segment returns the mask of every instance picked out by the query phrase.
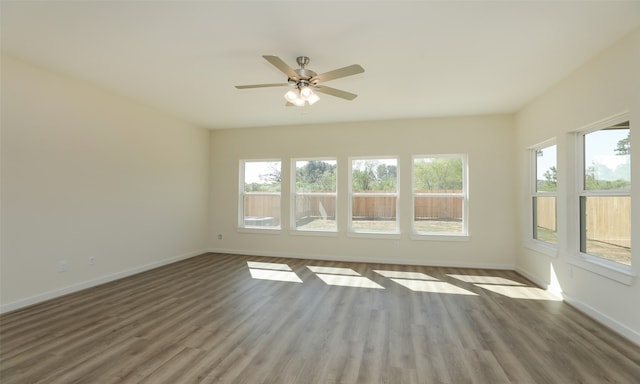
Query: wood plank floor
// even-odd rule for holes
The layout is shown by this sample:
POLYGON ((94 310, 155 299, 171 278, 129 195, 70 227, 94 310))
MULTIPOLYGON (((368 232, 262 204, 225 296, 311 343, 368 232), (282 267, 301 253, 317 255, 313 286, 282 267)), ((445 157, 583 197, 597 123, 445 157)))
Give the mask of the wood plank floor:
POLYGON ((214 254, 207 254, 0 316, 0 383, 21 383, 298 383, 640 383, 640 348, 539 289, 515 272, 336 262, 214 254))

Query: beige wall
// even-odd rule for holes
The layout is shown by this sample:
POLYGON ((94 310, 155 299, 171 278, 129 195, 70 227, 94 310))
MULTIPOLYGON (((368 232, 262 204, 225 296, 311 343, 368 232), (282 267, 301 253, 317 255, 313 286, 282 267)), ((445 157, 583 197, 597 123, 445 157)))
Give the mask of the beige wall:
POLYGON ((301 126, 211 131, 211 211, 209 244, 210 250, 261 255, 283 255, 295 257, 389 262, 437 265, 514 268, 515 228, 514 161, 514 120, 508 116, 488 116, 414 120, 405 120, 301 126), (422 241, 410 239, 411 223, 411 156, 421 154, 450 154, 465 153, 469 158, 470 222, 470 239, 466 241, 422 241), (400 239, 355 238, 347 236, 347 169, 349 156, 398 156, 400 172, 400 223, 402 235, 400 239), (289 230, 290 162, 292 158, 325 156, 338 158, 338 217, 339 233, 332 237, 291 234, 289 230), (280 158, 283 163, 283 230, 275 234, 244 233, 237 230, 239 159, 265 159, 280 158), (217 234, 222 234, 222 240, 218 240, 217 234))
POLYGON ((184 257, 202 252, 206 247, 209 135, 206 129, 195 127, 125 99, 10 58, 2 57, 2 186, 1 195, 2 209, 1 280, 0 309, 6 311, 184 257), (68 272, 59 273, 57 265, 63 260, 68 261, 68 272), (88 266, 88 257, 95 257, 96 265, 88 266))
POLYGON ((640 29, 636 31, 603 52, 529 105, 517 114, 517 138, 519 225, 518 269, 543 285, 550 285, 562 291, 566 300, 639 343, 640 338, 640 288, 637 275, 640 271, 640 261, 635 240, 640 239, 640 197, 640 156, 632 157, 632 182, 637 185, 632 188, 632 243, 633 248, 632 273, 637 276, 624 283, 611 278, 619 275, 581 262, 576 258, 578 229, 575 167, 576 152, 575 137, 571 133, 587 125, 626 111, 630 113, 632 137, 637 139, 640 119, 640 29), (551 256, 527 246, 530 203, 528 197, 529 177, 529 159, 526 148, 554 137, 558 140, 558 226, 559 242, 557 256, 551 256))

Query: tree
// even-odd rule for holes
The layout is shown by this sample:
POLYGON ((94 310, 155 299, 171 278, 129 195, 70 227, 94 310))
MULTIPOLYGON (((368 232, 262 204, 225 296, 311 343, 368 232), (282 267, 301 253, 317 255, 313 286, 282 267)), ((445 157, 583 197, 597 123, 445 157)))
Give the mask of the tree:
POLYGON ((537 180, 538 186, 538 191, 556 191, 557 187, 557 170, 556 166, 551 166, 548 170, 544 172, 543 176, 544 176, 545 180, 537 180))
POLYGON ((618 141, 616 149, 613 151, 615 151, 617 155, 630 155, 631 151, 630 144, 630 130, 627 136, 627 137, 618 141))
POLYGON ((367 160, 363 162, 357 163, 352 172, 352 182, 353 190, 357 192, 366 191, 396 191, 397 187, 397 165, 384 164, 376 160, 367 160))
POLYGON ((415 163, 415 186, 416 190, 440 191, 451 190, 461 190, 463 182, 463 173, 462 160, 458 158, 453 158, 441 157, 439 158, 433 158, 415 163))
POLYGON ((307 162, 304 166, 296 169, 296 190, 302 192, 332 192, 336 190, 336 165, 320 160, 312 160, 307 162))

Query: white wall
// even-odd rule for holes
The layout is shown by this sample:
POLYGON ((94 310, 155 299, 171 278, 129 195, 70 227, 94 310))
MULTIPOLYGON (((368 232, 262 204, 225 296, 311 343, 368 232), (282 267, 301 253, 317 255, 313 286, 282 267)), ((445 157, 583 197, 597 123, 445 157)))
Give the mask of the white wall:
POLYGON ((6 311, 185 257, 201 253, 206 249, 208 189, 209 131, 186 124, 153 109, 11 58, 2 57, 2 183, 1 196, 2 208, 1 281, 0 310, 6 311), (68 271, 60 274, 57 266, 62 259, 68 262, 68 271), (96 265, 88 266, 88 257, 95 257, 96 265))
MULTIPOLYGON (((589 265, 572 263, 577 251, 576 235, 578 230, 575 165, 576 151, 574 132, 582 127, 625 111, 630 111, 632 138, 633 143, 637 141, 640 122, 640 29, 632 33, 596 57, 518 113, 517 122, 519 237, 517 266, 519 270, 543 285, 553 285, 555 279, 568 302, 602 321, 626 336, 640 344, 640 287, 637 276, 627 285, 602 275, 608 271, 595 268, 587 269, 589 265), (528 238, 530 202, 528 198, 529 176, 529 160, 526 148, 553 137, 557 137, 558 151, 558 226, 559 242, 557 256, 551 257, 523 245, 528 238)), ((640 157, 636 153, 632 157, 632 222, 632 272, 637 275, 640 271, 637 240, 640 236, 640 157)))
POLYGON ((515 172, 513 143, 514 139, 514 119, 508 116, 488 116, 414 120, 404 120, 371 122, 213 131, 211 135, 211 209, 209 244, 212 251, 327 259, 435 265, 513 268, 515 261, 515 182, 512 176, 515 172), (419 154, 447 154, 467 153, 469 161, 470 221, 470 241, 422 241, 410 239, 411 221, 411 156, 419 154), (346 233, 347 215, 347 169, 349 156, 399 156, 401 240, 349 238, 346 233), (338 158, 338 235, 333 237, 290 234, 289 229, 289 171, 291 158, 332 156, 338 158), (237 231, 239 159, 279 158, 283 163, 283 230, 275 234, 244 233, 237 231), (222 241, 217 239, 218 233, 223 235, 222 241))

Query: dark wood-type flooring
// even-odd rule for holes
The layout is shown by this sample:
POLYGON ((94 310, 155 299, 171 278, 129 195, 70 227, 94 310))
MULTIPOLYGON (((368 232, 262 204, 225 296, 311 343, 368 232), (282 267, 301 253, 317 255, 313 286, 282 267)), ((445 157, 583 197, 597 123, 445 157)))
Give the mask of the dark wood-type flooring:
POLYGON ((533 285, 514 271, 502 271, 336 262, 214 254, 206 254, 0 316, 0 383, 25 383, 247 383, 366 383, 640 383, 640 348, 533 285))

